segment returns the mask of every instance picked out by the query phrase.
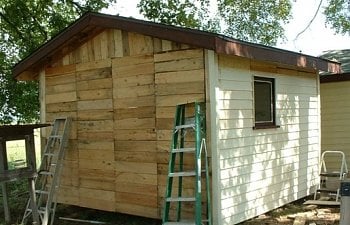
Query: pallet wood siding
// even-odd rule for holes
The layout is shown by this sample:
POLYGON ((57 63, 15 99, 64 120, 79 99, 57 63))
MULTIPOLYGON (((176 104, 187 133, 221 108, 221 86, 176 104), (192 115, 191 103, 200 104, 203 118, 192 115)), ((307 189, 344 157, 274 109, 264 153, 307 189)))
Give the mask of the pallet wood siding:
POLYGON ((269 64, 251 61, 242 58, 219 55, 218 60, 219 69, 218 88, 216 95, 218 124, 217 125, 218 141, 217 139, 220 176, 219 192, 221 217, 220 224, 235 224, 263 213, 305 196, 310 193, 310 187, 318 182, 319 137, 319 116, 318 83, 316 74, 279 68, 269 64), (281 128, 254 130, 253 76, 259 76, 275 78, 276 94, 276 119, 281 128))
POLYGON ((113 59, 113 94, 115 121, 114 120, 115 132, 115 146, 116 186, 115 190, 116 196, 116 209, 121 212, 131 214, 142 215, 154 218, 158 218, 157 201, 157 171, 156 148, 156 129, 155 106, 154 77, 154 64, 153 55, 142 55, 140 56, 129 56, 113 59), (135 178, 137 179, 129 179, 129 177, 135 178))
MULTIPOLYGON (((62 179, 62 186, 58 202, 102 210, 113 211, 154 218, 161 218, 165 189, 172 127, 176 104, 204 100, 204 73, 203 50, 186 45, 119 30, 105 30, 68 53, 62 58, 54 59, 53 63, 45 69, 45 79, 41 84, 45 86, 43 116, 48 123, 58 116, 70 116, 74 119, 62 179)), ((186 187, 185 193, 193 193, 192 185, 185 183, 186 187)))
MULTIPOLYGON (((349 115, 350 111, 350 102, 349 104, 350 88, 349 90, 350 81, 344 81, 340 82, 322 83, 320 88, 321 92, 321 140, 322 152, 327 150, 331 150, 342 151, 345 153, 347 164, 350 165, 350 143, 349 138, 350 128, 349 123, 350 119, 349 115)), ((327 157, 326 160, 327 169, 330 171, 339 171, 340 167, 341 159, 338 157, 327 157)))
MULTIPOLYGON (((158 199, 158 206, 161 210, 164 204, 164 200, 168 170, 168 163, 170 146, 174 121, 175 105, 196 101, 204 101, 205 97, 204 76, 204 54, 202 49, 191 49, 187 50, 173 51, 156 54, 154 55, 155 67, 155 80, 156 102, 156 127, 157 143, 158 199)), ((183 194, 189 196, 194 196, 193 185, 194 181, 186 178, 183 185, 184 189, 183 194)), ((191 204, 184 208, 183 216, 189 218, 193 218, 193 208, 191 204)), ((184 158, 185 168, 193 168, 194 159, 184 158)), ((194 140, 192 134, 188 132, 186 140, 194 140)), ((174 216, 174 208, 172 212, 171 216, 174 216)), ((176 177, 173 184, 177 183, 176 177)), ((194 113, 189 111, 188 113, 194 113)))

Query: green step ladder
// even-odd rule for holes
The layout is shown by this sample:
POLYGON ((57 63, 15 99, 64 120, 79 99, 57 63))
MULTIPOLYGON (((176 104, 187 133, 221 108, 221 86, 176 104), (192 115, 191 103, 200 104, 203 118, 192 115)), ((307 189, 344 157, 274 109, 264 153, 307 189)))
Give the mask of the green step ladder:
POLYGON ((163 215, 163 225, 193 225, 212 224, 209 177, 208 160, 205 137, 206 131, 205 125, 206 121, 205 116, 205 103, 194 102, 196 103, 181 104, 176 106, 175 118, 170 153, 167 183, 166 190, 165 203, 163 215), (190 179, 194 180, 194 196, 183 196, 183 185, 184 179, 190 179), (194 209, 194 218, 190 220, 183 219, 182 212, 182 204, 186 202, 186 206, 192 202, 194 209), (193 159, 194 167, 190 170, 184 169, 184 156, 187 158, 193 159), (203 216, 202 207, 202 197, 206 197, 207 202, 206 207, 206 216, 203 216), (172 203, 176 208, 176 213, 175 218, 170 219, 170 211, 172 203), (173 193, 174 178, 177 178, 178 182, 178 188, 177 193, 173 193), (186 116, 186 110, 193 108, 194 106, 194 111, 192 116, 186 116), (202 193, 202 188, 205 181, 205 193, 202 193), (204 168, 202 168, 202 162, 204 162, 204 168), (190 135, 195 136, 191 139, 190 135))

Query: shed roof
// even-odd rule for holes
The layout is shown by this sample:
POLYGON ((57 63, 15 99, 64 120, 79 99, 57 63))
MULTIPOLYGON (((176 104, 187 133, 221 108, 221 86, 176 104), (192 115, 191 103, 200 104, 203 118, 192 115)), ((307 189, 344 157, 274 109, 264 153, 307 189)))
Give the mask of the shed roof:
POLYGON ((17 79, 32 79, 44 65, 48 64, 53 57, 65 53, 67 53, 80 45, 96 34, 105 29, 117 29, 134 32, 167 40, 199 47, 212 50, 219 54, 224 54, 238 56, 256 60, 260 60, 307 69, 318 70, 336 73, 340 72, 340 64, 332 61, 289 51, 257 44, 250 43, 213 33, 197 30, 144 21, 131 18, 88 12, 71 25, 40 47, 30 55, 18 63, 13 69, 13 76, 17 79))

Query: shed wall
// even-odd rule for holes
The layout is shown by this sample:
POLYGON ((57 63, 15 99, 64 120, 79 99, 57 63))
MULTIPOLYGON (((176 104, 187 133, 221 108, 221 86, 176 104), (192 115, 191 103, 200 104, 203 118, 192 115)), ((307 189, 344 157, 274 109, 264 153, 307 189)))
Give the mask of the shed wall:
POLYGON ((318 183, 319 133, 319 99, 318 82, 316 74, 287 69, 282 69, 276 66, 263 63, 250 61, 242 58, 218 55, 218 77, 216 91, 216 113, 217 118, 216 131, 218 136, 217 147, 219 174, 219 190, 220 224, 235 224, 263 213, 305 196, 310 193, 310 187, 318 183), (276 112, 277 128, 254 130, 253 76, 262 76, 275 78, 276 112))
MULTIPOLYGON (((61 183, 59 202, 102 210, 120 212, 154 218, 160 218, 166 182, 171 134, 176 104, 204 100, 204 62, 202 49, 195 49, 188 46, 137 34, 116 30, 106 30, 62 58, 54 61, 45 71, 45 80, 41 76, 42 94, 42 110, 44 122, 49 122, 59 116, 69 116, 74 118, 61 183)), ((187 192, 191 192, 192 186, 187 186, 187 192)))
MULTIPOLYGON (((322 151, 331 150, 343 151, 346 156, 346 160, 349 166, 350 158, 350 141, 349 137, 350 132, 350 128, 349 124, 350 120, 350 104, 349 99, 350 93, 349 84, 350 86, 350 81, 344 81, 340 82, 322 83, 321 84, 320 88, 321 92, 321 125, 322 151)), ((341 162, 339 157, 327 157, 326 160, 327 169, 330 171, 339 171, 341 162)))

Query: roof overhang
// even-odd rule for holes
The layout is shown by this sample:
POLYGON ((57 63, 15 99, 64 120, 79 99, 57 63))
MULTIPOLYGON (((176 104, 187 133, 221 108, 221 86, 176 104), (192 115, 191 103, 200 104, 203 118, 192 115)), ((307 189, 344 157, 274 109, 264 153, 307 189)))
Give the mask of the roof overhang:
POLYGON ((340 64, 335 62, 311 56, 257 44, 246 42, 220 35, 203 31, 166 25, 150 22, 135 19, 96 13, 87 13, 71 25, 43 45, 30 55, 18 63, 13 69, 13 76, 17 79, 25 80, 33 78, 38 74, 39 70, 56 58, 64 55, 105 29, 118 29, 142 34, 180 43, 186 44, 206 49, 212 50, 219 54, 224 54, 243 57, 255 60, 259 60, 296 67, 309 70, 324 71, 332 73, 339 73, 341 70, 340 64))
POLYGON ((326 83, 339 82, 350 81, 350 73, 339 73, 341 74, 328 75, 324 75, 320 76, 320 83, 326 83))

